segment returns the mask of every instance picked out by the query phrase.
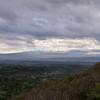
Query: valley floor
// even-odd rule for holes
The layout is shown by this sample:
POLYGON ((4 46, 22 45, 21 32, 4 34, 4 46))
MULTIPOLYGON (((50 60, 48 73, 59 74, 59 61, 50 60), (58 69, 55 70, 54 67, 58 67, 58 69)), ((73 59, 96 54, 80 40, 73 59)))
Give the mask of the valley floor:
POLYGON ((100 100, 100 63, 95 64, 97 65, 91 66, 93 67, 87 70, 88 71, 81 72, 81 73, 76 75, 72 75, 63 79, 59 80, 49 80, 44 82, 36 88, 34 88, 29 92, 23 93, 20 95, 12 99, 15 100, 100 100))
POLYGON ((48 63, 38 64, 37 63, 35 64, 32 62, 23 62, 25 63, 15 64, 17 63, 7 64, 9 63, 4 64, 0 64, 0 100, 100 100, 100 78, 99 80, 100 74, 100 63, 97 64, 91 68, 91 64, 85 63, 66 63, 52 64, 48 63))

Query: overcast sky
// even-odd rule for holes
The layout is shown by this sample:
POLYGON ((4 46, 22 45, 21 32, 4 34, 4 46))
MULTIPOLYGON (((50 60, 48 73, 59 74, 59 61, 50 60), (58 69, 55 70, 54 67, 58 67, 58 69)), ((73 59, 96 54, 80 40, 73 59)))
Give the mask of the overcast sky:
POLYGON ((44 51, 42 52, 61 53, 68 53, 66 54, 73 52, 71 56, 76 55, 74 56, 81 55, 100 55, 100 0, 0 0, 0 53, 12 53, 30 51, 36 52, 44 51))

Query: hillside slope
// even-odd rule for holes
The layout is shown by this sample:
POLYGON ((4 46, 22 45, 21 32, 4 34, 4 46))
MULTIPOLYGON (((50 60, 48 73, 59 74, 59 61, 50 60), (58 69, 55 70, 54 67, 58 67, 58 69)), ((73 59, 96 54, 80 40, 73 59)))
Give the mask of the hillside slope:
POLYGON ((19 96, 15 98, 12 99, 15 100, 100 100, 100 63, 98 63, 91 68, 86 71, 80 73, 80 74, 67 77, 62 80, 50 80, 45 82, 36 88, 35 88, 31 91, 27 93, 24 93, 19 96))

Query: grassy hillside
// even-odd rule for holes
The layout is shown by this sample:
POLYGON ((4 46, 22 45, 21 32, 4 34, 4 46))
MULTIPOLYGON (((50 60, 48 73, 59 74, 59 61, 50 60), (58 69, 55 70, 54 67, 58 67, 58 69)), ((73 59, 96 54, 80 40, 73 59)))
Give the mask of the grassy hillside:
POLYGON ((77 75, 73 75, 60 80, 50 80, 46 81, 36 88, 33 88, 32 91, 24 93, 22 93, 22 94, 18 96, 13 98, 12 100, 100 100, 100 63, 98 63, 91 68, 86 71, 82 72, 81 73, 77 75))

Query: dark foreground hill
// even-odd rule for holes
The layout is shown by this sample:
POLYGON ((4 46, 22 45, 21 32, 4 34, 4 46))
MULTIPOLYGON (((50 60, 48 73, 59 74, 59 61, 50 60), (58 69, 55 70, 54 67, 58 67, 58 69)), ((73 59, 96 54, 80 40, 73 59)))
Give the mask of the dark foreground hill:
POLYGON ((81 73, 77 75, 73 75, 65 78, 61 80, 50 80, 43 83, 39 86, 37 88, 31 89, 33 90, 27 93, 24 93, 20 95, 15 98, 11 99, 14 100, 100 100, 100 63, 98 63, 91 68, 86 71, 82 72, 81 73))

